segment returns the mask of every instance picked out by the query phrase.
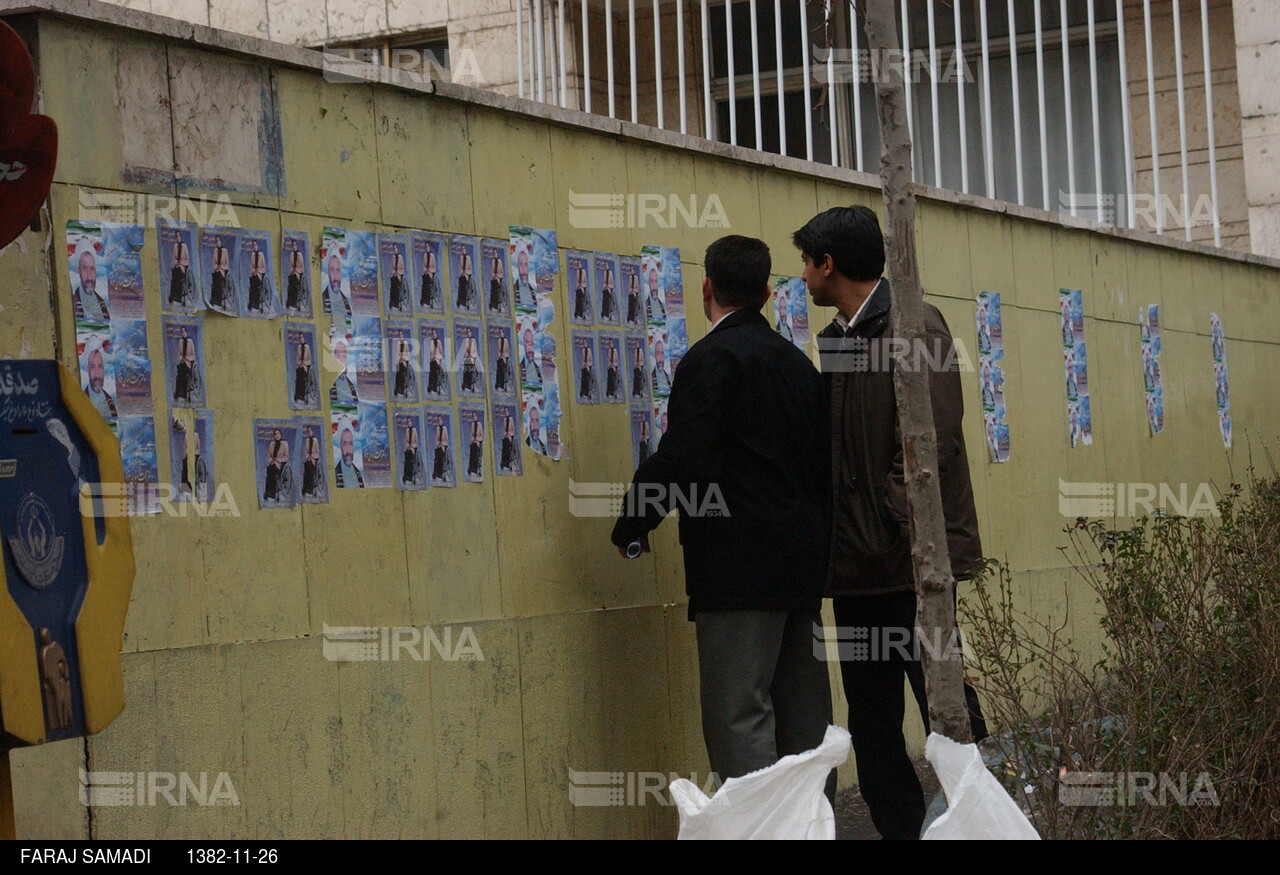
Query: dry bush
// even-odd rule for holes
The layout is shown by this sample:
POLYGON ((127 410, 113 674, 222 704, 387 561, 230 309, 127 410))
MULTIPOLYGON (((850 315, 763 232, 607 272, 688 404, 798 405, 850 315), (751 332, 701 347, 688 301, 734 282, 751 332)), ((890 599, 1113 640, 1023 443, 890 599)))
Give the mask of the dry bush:
POLYGON ((1104 641, 1100 660, 1085 659, 1066 634, 1067 620, 1046 621, 1014 607, 1009 569, 993 562, 961 601, 961 610, 975 630, 968 643, 986 710, 996 725, 997 771, 1045 838, 1278 838, 1280 829, 1280 479, 1253 480, 1247 494, 1237 485, 1218 502, 1220 517, 1147 516, 1123 531, 1081 519, 1070 530, 1070 559, 1098 599, 1104 641), (1087 780, 1095 788, 1110 786, 1109 800, 1077 785, 1082 773, 1102 773, 1087 780))

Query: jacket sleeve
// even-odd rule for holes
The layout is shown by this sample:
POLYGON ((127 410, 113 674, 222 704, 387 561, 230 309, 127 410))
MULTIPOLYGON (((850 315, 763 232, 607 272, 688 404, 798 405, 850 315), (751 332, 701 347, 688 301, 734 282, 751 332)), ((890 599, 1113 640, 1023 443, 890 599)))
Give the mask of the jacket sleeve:
MULTIPOLYGON (((937 316, 939 325, 930 325, 926 314, 926 334, 927 354, 911 353, 907 359, 914 366, 927 368, 930 377, 929 381, 934 428, 937 440, 938 475, 940 485, 947 482, 959 449, 963 444, 962 420, 963 412, 963 398, 962 383, 954 352, 954 343, 944 322, 937 316)), ((910 518, 910 509, 905 486, 904 454, 900 422, 895 414, 895 443, 897 448, 885 487, 886 507, 889 518, 903 526, 907 526, 910 518)))
POLYGON ((693 483, 715 481, 720 475, 723 463, 723 443, 721 439, 724 405, 733 382, 732 358, 713 349, 686 356, 680 363, 668 401, 669 425, 656 450, 637 470, 626 496, 611 539, 616 546, 624 546, 655 529, 674 507, 676 490, 689 495, 693 483))

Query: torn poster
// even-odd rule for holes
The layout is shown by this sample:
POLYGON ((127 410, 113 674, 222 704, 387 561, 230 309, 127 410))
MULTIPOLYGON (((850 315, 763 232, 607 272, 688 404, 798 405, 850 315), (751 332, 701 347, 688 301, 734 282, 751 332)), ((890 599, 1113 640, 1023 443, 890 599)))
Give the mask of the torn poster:
POLYGON ((990 460, 1000 463, 1008 461, 1010 454, 1009 425, 1005 422, 1006 410, 1004 388, 1004 356, 1000 294, 984 291, 977 296, 976 313, 981 394, 985 438, 990 460))
POLYGON ((1092 434, 1090 400, 1081 290, 1061 289, 1059 295, 1062 331, 1062 347, 1066 389, 1070 447, 1092 444, 1092 434))

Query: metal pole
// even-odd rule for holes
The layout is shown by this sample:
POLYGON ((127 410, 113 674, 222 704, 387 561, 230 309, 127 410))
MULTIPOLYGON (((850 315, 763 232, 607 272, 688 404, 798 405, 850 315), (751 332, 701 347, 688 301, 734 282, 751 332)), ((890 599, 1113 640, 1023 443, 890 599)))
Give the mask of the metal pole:
POLYGON ((813 161, 813 137, 812 122, 813 108, 811 95, 810 68, 810 59, 812 44, 808 27, 806 0, 800 0, 799 4, 803 46, 802 59, 803 81, 803 89, 805 109, 806 155, 806 160, 813 161))
POLYGON ((1121 93, 1125 171, 1126 227, 1133 228, 1135 224, 1134 183, 1134 161, 1131 124, 1132 120, 1130 107, 1129 82, 1127 67, 1127 51, 1124 27, 1124 17, 1123 0, 1116 0, 1116 5, 1121 93))
POLYGON ((724 7, 726 27, 726 41, 728 64, 729 109, 730 125, 730 143, 737 146, 737 127, 735 67, 732 15, 732 0, 725 0, 724 7))
POLYGON ((678 85, 680 121, 680 130, 682 134, 688 134, 686 81, 685 37, 684 8, 686 0, 676 0, 677 20, 678 85))
POLYGON ((581 0, 581 11, 583 46, 582 56, 583 66, 581 77, 583 85, 583 105, 585 112, 591 113, 592 109, 589 38, 588 0, 581 0))
MULTIPOLYGON (((900 9, 902 40, 903 86, 905 94, 905 104, 909 139, 915 144, 913 97, 912 69, 909 24, 908 17, 908 0, 900 0, 900 9)), ((918 149, 912 149, 912 176, 916 176, 915 164, 918 158, 918 149)))
POLYGON ((1007 13, 1009 32, 1009 48, 1010 54, 1012 99, 1014 126, 1016 189, 1017 203, 1025 204, 1023 169, 1021 106, 1017 54, 1017 40, 1014 10, 1014 0, 1007 0, 1007 13))
POLYGON ((775 48, 778 125, 780 154, 787 155, 787 139, 785 113, 782 34, 780 0, 774 0, 775 48))
POLYGON ((932 134, 931 143, 933 155, 934 185, 942 188, 942 164, 940 142, 941 136, 940 132, 938 88, 937 48, 935 22, 934 0, 927 0, 927 19, 930 60, 930 79, 932 134))
POLYGON ((1151 11, 1150 0, 1144 0, 1144 20, 1149 114, 1156 223, 1156 234, 1163 234, 1163 224, 1164 212, 1161 194, 1160 165, 1157 124, 1151 11))
POLYGON ((704 136, 708 139, 713 138, 713 105, 711 87, 710 47, 710 31, 709 16, 707 0, 701 0, 701 16, 702 58, 704 93, 704 103, 705 123, 704 136))
POLYGON ((967 110, 964 87, 967 70, 963 50, 961 4, 953 3, 954 23, 957 78, 957 94, 959 115, 961 177, 961 191, 967 194, 970 189, 968 159, 967 132, 967 110))
POLYGON ((1175 64, 1177 85, 1179 132, 1182 188, 1181 219, 1184 226, 1184 237, 1189 242, 1192 237, 1189 216, 1189 180, 1187 146, 1184 73, 1183 69, 1180 0, 1173 0, 1173 17, 1175 64))
POLYGON ((629 49, 630 53, 629 62, 630 71, 631 113, 633 123, 638 123, 638 86, 637 63, 636 15, 635 0, 629 0, 629 49))
POLYGON ((991 99, 991 85, 988 24, 986 2, 979 2, 980 28, 983 75, 983 109, 984 163, 987 197, 995 199, 991 99))
MULTIPOLYGON (((828 38, 827 72, 828 92, 827 97, 828 115, 830 162, 832 166, 839 166, 836 119, 835 93, 836 91, 834 57, 835 46, 834 31, 834 23, 829 16, 826 30, 828 38)), ((832 16, 832 10, 828 6, 828 15, 832 16)))
POLYGON ((660 28, 659 0, 653 0, 652 6, 653 14, 654 43, 655 81, 657 120, 657 126, 665 129, 665 119, 663 97, 662 52, 660 28))
POLYGON ((1042 0, 1035 0, 1035 20, 1039 134, 1042 186, 1042 207, 1046 210, 1050 210, 1049 165, 1048 158, 1044 53, 1042 10, 1042 0))
POLYGON ((535 68, 537 79, 537 99, 545 103, 545 70, 543 44, 542 0, 534 0, 535 26, 534 32, 536 49, 535 54, 535 68))
POLYGON ((1072 216, 1077 215, 1076 196, 1076 182, 1074 152, 1074 127, 1070 67, 1070 47, 1067 12, 1067 0, 1060 0, 1060 24, 1063 58, 1062 68, 1063 72, 1064 108, 1067 157, 1069 211, 1072 216))
POLYGON ((1212 83, 1212 70, 1210 54, 1210 38, 1208 18, 1207 0, 1201 0, 1202 44, 1205 90, 1205 96, 1211 195, 1213 215, 1214 240, 1216 246, 1222 246, 1221 220, 1219 206, 1219 200, 1212 83))
POLYGON ((559 76, 560 90, 559 105, 567 108, 567 72, 565 36, 565 0, 558 0, 557 17, 557 61, 559 69, 559 76))
POLYGON ((523 0, 517 5, 516 16, 517 42, 518 94, 520 98, 525 98, 525 78, 523 32, 523 19, 525 7, 523 0))
POLYGON ((757 0, 749 0, 749 11, 751 22, 752 78, 753 92, 753 102, 755 133, 755 149, 763 150, 762 112, 760 86, 760 71, 758 29, 757 0))
POLYGON ((1097 62, 1096 27, 1094 4, 1090 1, 1087 5, 1090 63, 1090 75, 1092 130, 1092 137, 1094 156, 1095 189, 1101 205, 1104 186, 1102 178, 1102 158, 1097 62))
POLYGON ((616 118, 616 92, 615 85, 613 23, 612 0, 605 0, 605 12, 607 79, 608 99, 609 114, 610 118, 616 118))
POLYGON ((853 74, 851 78, 853 112, 854 122, 855 156, 855 170, 865 170, 863 142, 863 127, 860 97, 861 91, 861 66, 859 54, 858 26, 856 6, 851 2, 849 8, 851 21, 850 32, 853 62, 853 74))

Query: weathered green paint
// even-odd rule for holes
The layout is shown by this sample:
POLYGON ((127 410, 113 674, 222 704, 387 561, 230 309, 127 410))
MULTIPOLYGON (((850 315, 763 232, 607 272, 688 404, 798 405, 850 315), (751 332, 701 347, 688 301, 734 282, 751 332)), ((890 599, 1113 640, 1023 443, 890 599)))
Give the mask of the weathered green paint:
MULTIPOLYGON (((569 514, 570 482, 625 481, 631 470, 625 407, 566 405, 564 462, 525 456, 525 475, 414 495, 373 489, 288 513, 257 510, 248 427, 254 417, 286 415, 279 322, 206 318, 209 399, 215 418, 219 478, 231 484, 241 518, 143 518, 133 527, 139 570, 125 643, 126 711, 89 746, 88 769, 229 773, 241 806, 96 809, 91 816, 96 837, 583 837, 672 836, 676 819, 670 807, 573 807, 568 770, 707 774, 697 707, 697 670, 674 524, 655 532, 653 554, 625 563, 608 544, 610 521, 569 514), (482 661, 329 662, 318 639, 325 626, 470 626, 483 653, 482 661)), ((820 208, 857 202, 882 210, 874 189, 575 127, 458 99, 369 84, 327 82, 316 70, 47 14, 38 19, 43 110, 60 124, 63 145, 48 224, 0 253, 0 355, 53 355, 56 329, 64 362, 74 366, 68 278, 57 253, 82 191, 174 193, 175 187, 125 182, 116 91, 121 53, 198 62, 207 77, 248 64, 268 67, 280 114, 284 193, 227 192, 241 226, 311 233, 316 321, 323 339, 317 243, 323 226, 451 231, 504 238, 511 223, 558 228, 561 247, 637 253, 646 243, 682 247, 690 341, 705 335, 699 263, 706 245, 725 232, 761 236, 771 246, 777 274, 800 272, 790 234, 820 208), (729 227, 575 228, 569 221, 569 192, 719 198, 729 227)), ((975 372, 966 372, 966 433, 986 552, 1013 564, 1018 602, 1048 617, 1070 605, 1075 640, 1097 646, 1092 600, 1064 558, 1058 481, 1230 483, 1280 428, 1269 377, 1279 366, 1276 269, 921 197, 918 230, 923 285, 977 365, 973 296, 986 289, 1002 294, 1011 462, 987 462, 975 372), (1083 289, 1095 434, 1094 446, 1068 449, 1057 289, 1083 289), (1138 348, 1138 308, 1161 303, 1167 431, 1153 438, 1146 429, 1138 348), (1224 318, 1237 448, 1223 452, 1215 415, 1208 333, 1210 309, 1224 318)), ((15 754, 19 834, 33 839, 86 835, 87 820, 76 795, 78 748, 64 744, 15 754)), ((152 230, 143 259, 157 387, 162 385, 158 266, 152 230)), ((155 391, 160 471, 169 459, 163 392, 155 391)), ((570 329, 560 277, 555 341, 567 351, 570 329)), ((848 709, 831 666, 837 720, 848 709)), ((821 330, 833 313, 813 307, 810 329, 821 330)), ((924 735, 909 716, 907 738, 918 749, 924 735)))

